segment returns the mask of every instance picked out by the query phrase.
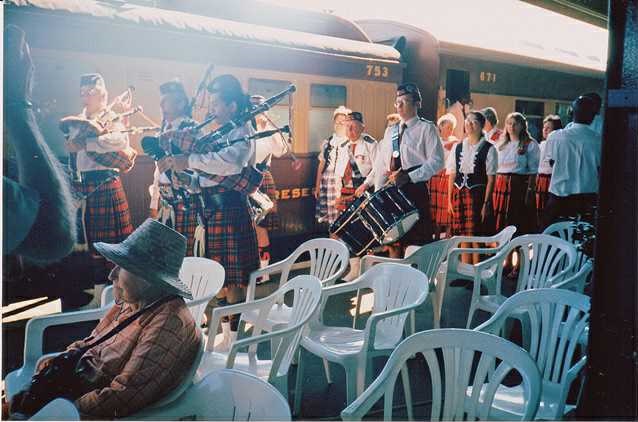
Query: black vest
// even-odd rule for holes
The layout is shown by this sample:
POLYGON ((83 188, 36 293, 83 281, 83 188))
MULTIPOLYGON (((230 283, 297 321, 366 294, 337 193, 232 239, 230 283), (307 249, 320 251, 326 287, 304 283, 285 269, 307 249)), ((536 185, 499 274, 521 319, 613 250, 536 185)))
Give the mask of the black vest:
POLYGON ((455 185, 458 188, 467 187, 471 189, 479 186, 483 186, 487 185, 486 158, 491 144, 485 140, 474 157, 474 172, 471 174, 465 174, 460 172, 461 160, 461 154, 463 146, 463 142, 459 143, 455 151, 456 170, 455 185))

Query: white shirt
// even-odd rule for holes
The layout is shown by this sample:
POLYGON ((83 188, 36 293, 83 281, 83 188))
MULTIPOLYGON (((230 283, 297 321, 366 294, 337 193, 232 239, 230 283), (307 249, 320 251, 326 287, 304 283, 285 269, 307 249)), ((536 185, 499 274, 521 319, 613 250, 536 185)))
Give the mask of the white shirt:
POLYGON ((520 141, 511 141, 502 147, 503 142, 499 142, 496 146, 498 157, 498 173, 531 174, 536 174, 538 169, 540 157, 540 151, 537 142, 533 141, 529 142, 525 154, 519 154, 518 152, 520 141))
POLYGON ((343 181, 343 177, 348 164, 350 161, 351 145, 355 144, 353 154, 358 170, 365 179, 372 171, 374 163, 376 159, 377 151, 377 142, 369 142, 363 139, 364 133, 355 141, 348 141, 344 146, 343 142, 337 150, 337 158, 335 168, 337 191, 337 196, 339 196, 343 181))
MULTIPOLYGON (((277 158, 282 157, 288 150, 288 145, 282 134, 278 133, 268 137, 257 139, 255 147, 255 162, 260 163, 267 159, 266 164, 270 167, 273 156, 277 158)), ((263 130, 269 130, 276 129, 269 122, 263 130)))
MULTIPOLYGON (((401 167, 405 170, 419 166, 408 173, 412 183, 425 182, 440 171, 444 166, 444 153, 438 130, 433 123, 416 116, 405 122, 407 126, 402 135, 399 149, 400 153, 401 167)), ((369 186, 375 185, 377 190, 384 185, 387 179, 386 173, 390 171, 390 166, 392 155, 392 138, 395 131, 395 125, 386 129, 384 137, 377 147, 377 158, 374 164, 374 170, 367 177, 365 183, 369 186)), ((401 121, 399 125, 405 123, 401 121)))
MULTIPOLYGON (((603 124, 603 119, 601 116, 602 112, 595 115, 593 120, 592 121, 588 126, 591 130, 595 132, 597 135, 602 136, 603 124)), ((571 122, 566 125, 564 129, 570 128, 574 123, 575 122, 571 122)))
MULTIPOLYGON (((460 171, 464 174, 473 174, 474 172, 475 157, 483 143, 488 142, 484 137, 477 143, 472 145, 467 138, 453 146, 452 150, 448 157, 446 164, 446 174, 451 175, 456 175, 456 154, 457 148, 462 148, 461 155, 460 171)), ((494 175, 497 173, 498 163, 498 155, 494 146, 490 146, 486 158, 486 172, 488 176, 494 175)))
MULTIPOLYGON (((212 152, 204 154, 191 153, 188 158, 188 167, 192 169, 201 171, 212 175, 227 176, 240 174, 244 167, 250 166, 255 164, 255 141, 238 142, 217 152, 212 152)), ((221 139, 223 140, 231 140, 253 134, 252 126, 248 123, 243 126, 235 128, 228 134, 221 139)), ((199 182, 201 187, 209 187, 217 185, 217 183, 205 177, 200 177, 199 182)))
POLYGON ((559 196, 566 196, 576 194, 597 193, 599 186, 599 171, 601 160, 601 138, 585 124, 573 123, 570 127, 552 132, 548 137, 549 142, 547 155, 549 159, 554 160, 553 171, 549 189, 550 193, 559 196))
MULTIPOLYGON (((121 121, 115 121, 112 125, 112 132, 98 137, 87 138, 85 149, 78 151, 77 156, 77 169, 81 172, 100 170, 113 170, 113 169, 97 163, 87 155, 87 152, 104 153, 120 151, 130 148, 128 134, 120 131, 127 129, 121 121)), ((88 115, 85 108, 79 116, 87 119, 96 118, 101 112, 101 111, 91 116, 88 115)), ((106 114, 105 119, 111 119, 117 114, 112 111, 106 114)))
POLYGON ((549 158, 547 156, 547 147, 549 140, 545 140, 540 143, 539 148, 540 154, 540 158, 538 170, 538 174, 552 175, 552 167, 549 162, 549 158))
POLYGON ((328 166, 323 170, 334 171, 336 166, 337 158, 337 149, 348 142, 346 138, 333 134, 329 141, 328 139, 323 141, 322 146, 320 152, 318 156, 319 161, 325 162, 324 151, 328 144, 330 145, 330 150, 328 156, 329 161, 328 166))

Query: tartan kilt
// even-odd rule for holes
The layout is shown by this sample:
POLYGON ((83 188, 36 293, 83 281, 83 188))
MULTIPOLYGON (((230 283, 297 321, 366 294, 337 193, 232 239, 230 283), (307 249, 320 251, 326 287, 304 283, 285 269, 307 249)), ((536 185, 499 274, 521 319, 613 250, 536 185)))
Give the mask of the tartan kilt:
POLYGON ((86 206, 85 221, 87 242, 92 247, 93 242, 119 243, 131 234, 133 230, 128 202, 119 175, 111 180, 100 185, 100 180, 83 179, 81 183, 75 181, 73 186, 86 196, 86 206))
POLYGON ((534 204, 526 204, 526 195, 528 184, 529 175, 515 174, 510 173, 504 174, 499 173, 496 177, 495 185, 493 195, 493 202, 495 218, 495 231, 499 232, 509 225, 513 225, 517 227, 517 235, 525 234, 533 232, 536 225, 536 214, 534 204))
POLYGON ((538 174, 536 178, 536 203, 537 217, 539 224, 543 221, 543 212, 547 203, 549 196, 549 187, 551 179, 551 174, 538 174))
POLYGON ((189 200, 190 203, 189 208, 185 209, 184 204, 180 203, 176 204, 174 211, 175 211, 175 225, 174 229, 183 235, 187 238, 187 251, 186 256, 193 256, 194 252, 194 236, 197 225, 197 221, 198 205, 196 196, 192 196, 189 200))
POLYGON ((268 230, 269 231, 275 231, 279 229, 280 225, 280 221, 277 209, 277 195, 275 182, 271 172, 269 171, 264 171, 262 184, 260 185, 259 190, 268 196, 274 204, 274 208, 269 212, 259 224, 259 226, 268 230))
POLYGON ((319 196, 316 203, 315 213, 315 217, 317 220, 325 218, 325 222, 332 224, 337 219, 339 214, 336 205, 337 192, 335 171, 325 170, 322 175, 320 183, 320 189, 319 196))
POLYGON ((448 179, 450 178, 445 173, 445 169, 432 177, 429 182, 430 198, 430 211, 433 224, 443 227, 448 227, 451 223, 451 219, 447 207, 448 179))
POLYGON ((459 189, 455 186, 452 195, 452 204, 454 212, 452 219, 452 234, 463 236, 480 236, 492 234, 490 216, 486 216, 486 221, 481 221, 481 213, 483 204, 485 197, 485 186, 478 186, 471 189, 464 187, 459 189))
MULTIPOLYGON (((206 256, 220 263, 225 268, 225 276, 224 287, 233 286, 247 286, 250 273, 259 268, 259 258, 255 226, 246 199, 245 204, 226 206, 214 209, 207 205, 203 212, 206 220, 206 256)), ((210 204, 206 197, 223 191, 216 187, 201 189, 205 204, 210 204)))
POLYGON ((335 206, 337 211, 339 215, 349 208, 356 198, 354 195, 356 189, 352 187, 343 187, 341 190, 341 194, 340 198, 341 200, 341 204, 335 206))

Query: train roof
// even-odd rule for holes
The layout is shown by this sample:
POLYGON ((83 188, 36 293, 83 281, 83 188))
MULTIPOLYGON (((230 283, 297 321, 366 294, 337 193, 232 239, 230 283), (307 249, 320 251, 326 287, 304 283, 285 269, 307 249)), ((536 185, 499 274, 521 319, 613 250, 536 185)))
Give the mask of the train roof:
MULTIPOLYGON (((521 1, 509 0, 486 0, 478 1, 456 0, 432 1, 394 0, 390 8, 386 2, 373 2, 369 0, 310 0, 305 6, 331 11, 363 25, 370 22, 391 21, 411 26, 430 33, 439 41, 441 52, 507 62, 601 77, 606 68, 608 30, 521 1)), ((271 0, 280 4, 295 4, 296 0, 271 0)))
POLYGON ((351 40, 323 35, 313 34, 227 20, 177 11, 121 2, 110 2, 91 0, 8 0, 9 4, 18 8, 29 7, 35 10, 49 13, 53 12, 58 14, 84 16, 100 19, 107 19, 119 24, 142 25, 148 27, 163 27, 174 30, 203 33, 213 37, 257 44, 273 45, 284 48, 317 53, 330 54, 346 57, 394 62, 399 62, 401 56, 394 48, 369 42, 351 40))

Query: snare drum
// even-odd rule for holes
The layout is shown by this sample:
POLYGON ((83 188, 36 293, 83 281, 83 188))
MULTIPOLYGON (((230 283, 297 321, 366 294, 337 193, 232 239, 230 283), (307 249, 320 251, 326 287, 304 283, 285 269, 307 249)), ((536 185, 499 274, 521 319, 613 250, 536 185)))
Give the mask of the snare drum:
POLYGON ((409 231, 419 219, 419 212, 415 206, 400 189, 393 185, 389 185, 369 195, 359 211, 361 218, 365 220, 373 235, 376 241, 383 245, 398 241, 401 237, 409 231))
POLYGON ((369 228, 369 224, 361 218, 359 211, 362 204, 366 199, 362 197, 355 199, 351 205, 343 212, 339 216, 329 228, 330 233, 336 236, 345 243, 353 254, 359 256, 365 254, 367 250, 379 245, 373 233, 369 228))

